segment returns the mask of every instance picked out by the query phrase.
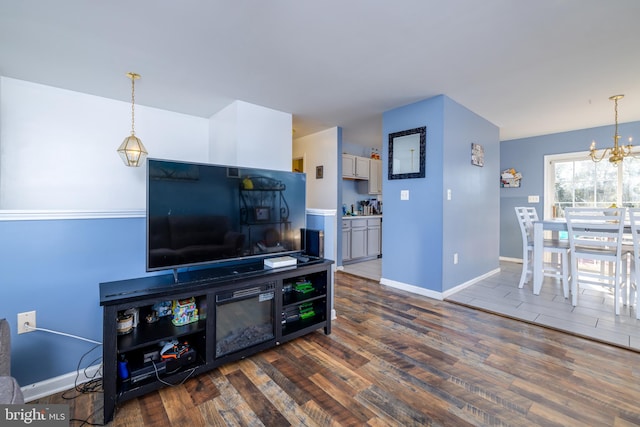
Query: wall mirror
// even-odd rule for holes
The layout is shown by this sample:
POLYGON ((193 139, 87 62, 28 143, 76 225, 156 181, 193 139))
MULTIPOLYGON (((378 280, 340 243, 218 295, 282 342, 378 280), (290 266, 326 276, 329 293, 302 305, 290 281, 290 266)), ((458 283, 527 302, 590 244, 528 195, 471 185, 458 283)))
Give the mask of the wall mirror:
POLYGON ((420 178, 425 177, 426 147, 426 126, 389 134, 389 149, 388 180, 397 179, 420 178))

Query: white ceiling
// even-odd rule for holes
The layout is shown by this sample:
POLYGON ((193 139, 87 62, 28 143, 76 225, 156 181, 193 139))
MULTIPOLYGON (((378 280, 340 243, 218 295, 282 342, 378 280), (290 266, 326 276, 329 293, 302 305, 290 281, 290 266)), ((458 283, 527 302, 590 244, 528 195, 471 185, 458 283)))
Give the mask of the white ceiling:
POLYGON ((371 146, 381 145, 381 113, 390 109, 443 93, 501 128, 501 140, 613 124, 613 104, 607 97, 620 93, 627 95, 619 104, 619 122, 640 121, 640 0, 177 0, 0 0, 0 75, 130 102, 130 83, 125 75, 129 70, 143 75, 136 83, 136 103, 207 118, 236 99, 293 114, 296 137, 341 125, 345 141, 371 146))

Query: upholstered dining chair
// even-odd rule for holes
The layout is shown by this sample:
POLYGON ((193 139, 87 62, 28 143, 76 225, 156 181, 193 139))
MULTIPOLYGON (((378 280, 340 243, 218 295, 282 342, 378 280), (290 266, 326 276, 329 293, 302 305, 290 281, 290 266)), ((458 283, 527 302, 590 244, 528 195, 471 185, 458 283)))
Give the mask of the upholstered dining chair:
MULTIPOLYGON (((543 263, 543 272, 544 276, 556 277, 562 280, 564 298, 569 298, 570 262, 570 250, 568 241, 557 239, 544 239, 544 252, 553 254, 551 261, 543 263)), ((523 248, 523 264, 521 277, 518 287, 523 288, 525 283, 529 281, 532 276, 533 256, 533 222, 538 221, 538 217, 536 209, 532 207, 515 207, 516 215, 520 226, 523 248)))
POLYGON ((625 208, 565 208, 565 214, 571 251, 571 259, 572 281, 571 285, 572 295, 572 305, 577 306, 579 285, 584 284, 590 284, 614 288, 614 308, 616 316, 620 314, 620 303, 624 282, 622 248, 625 212, 625 208), (612 267, 613 273, 608 269, 602 269, 593 264, 609 263, 612 267))

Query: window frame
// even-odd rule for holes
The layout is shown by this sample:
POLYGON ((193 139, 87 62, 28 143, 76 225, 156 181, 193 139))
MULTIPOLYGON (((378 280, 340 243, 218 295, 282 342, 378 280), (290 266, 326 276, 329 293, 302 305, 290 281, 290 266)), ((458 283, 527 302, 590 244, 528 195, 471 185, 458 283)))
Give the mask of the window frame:
MULTIPOLYGON (((544 205, 543 210, 544 214, 544 218, 553 218, 553 206, 555 202, 555 164, 559 162, 566 162, 579 160, 583 161, 587 160, 592 161, 589 156, 589 151, 575 152, 544 155, 543 183, 544 191, 544 205)), ((623 176, 624 178, 623 167, 624 161, 616 165, 617 173, 616 204, 621 207, 623 205, 623 176)), ((607 162, 606 159, 601 162, 607 162)))

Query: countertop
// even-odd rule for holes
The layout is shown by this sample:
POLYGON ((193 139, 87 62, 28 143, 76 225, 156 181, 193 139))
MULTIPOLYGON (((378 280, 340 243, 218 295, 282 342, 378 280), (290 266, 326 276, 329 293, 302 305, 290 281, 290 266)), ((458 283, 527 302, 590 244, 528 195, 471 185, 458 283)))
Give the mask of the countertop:
POLYGON ((358 219, 377 218, 382 218, 383 215, 381 214, 377 215, 350 215, 342 216, 342 219, 348 220, 351 219, 358 219))

